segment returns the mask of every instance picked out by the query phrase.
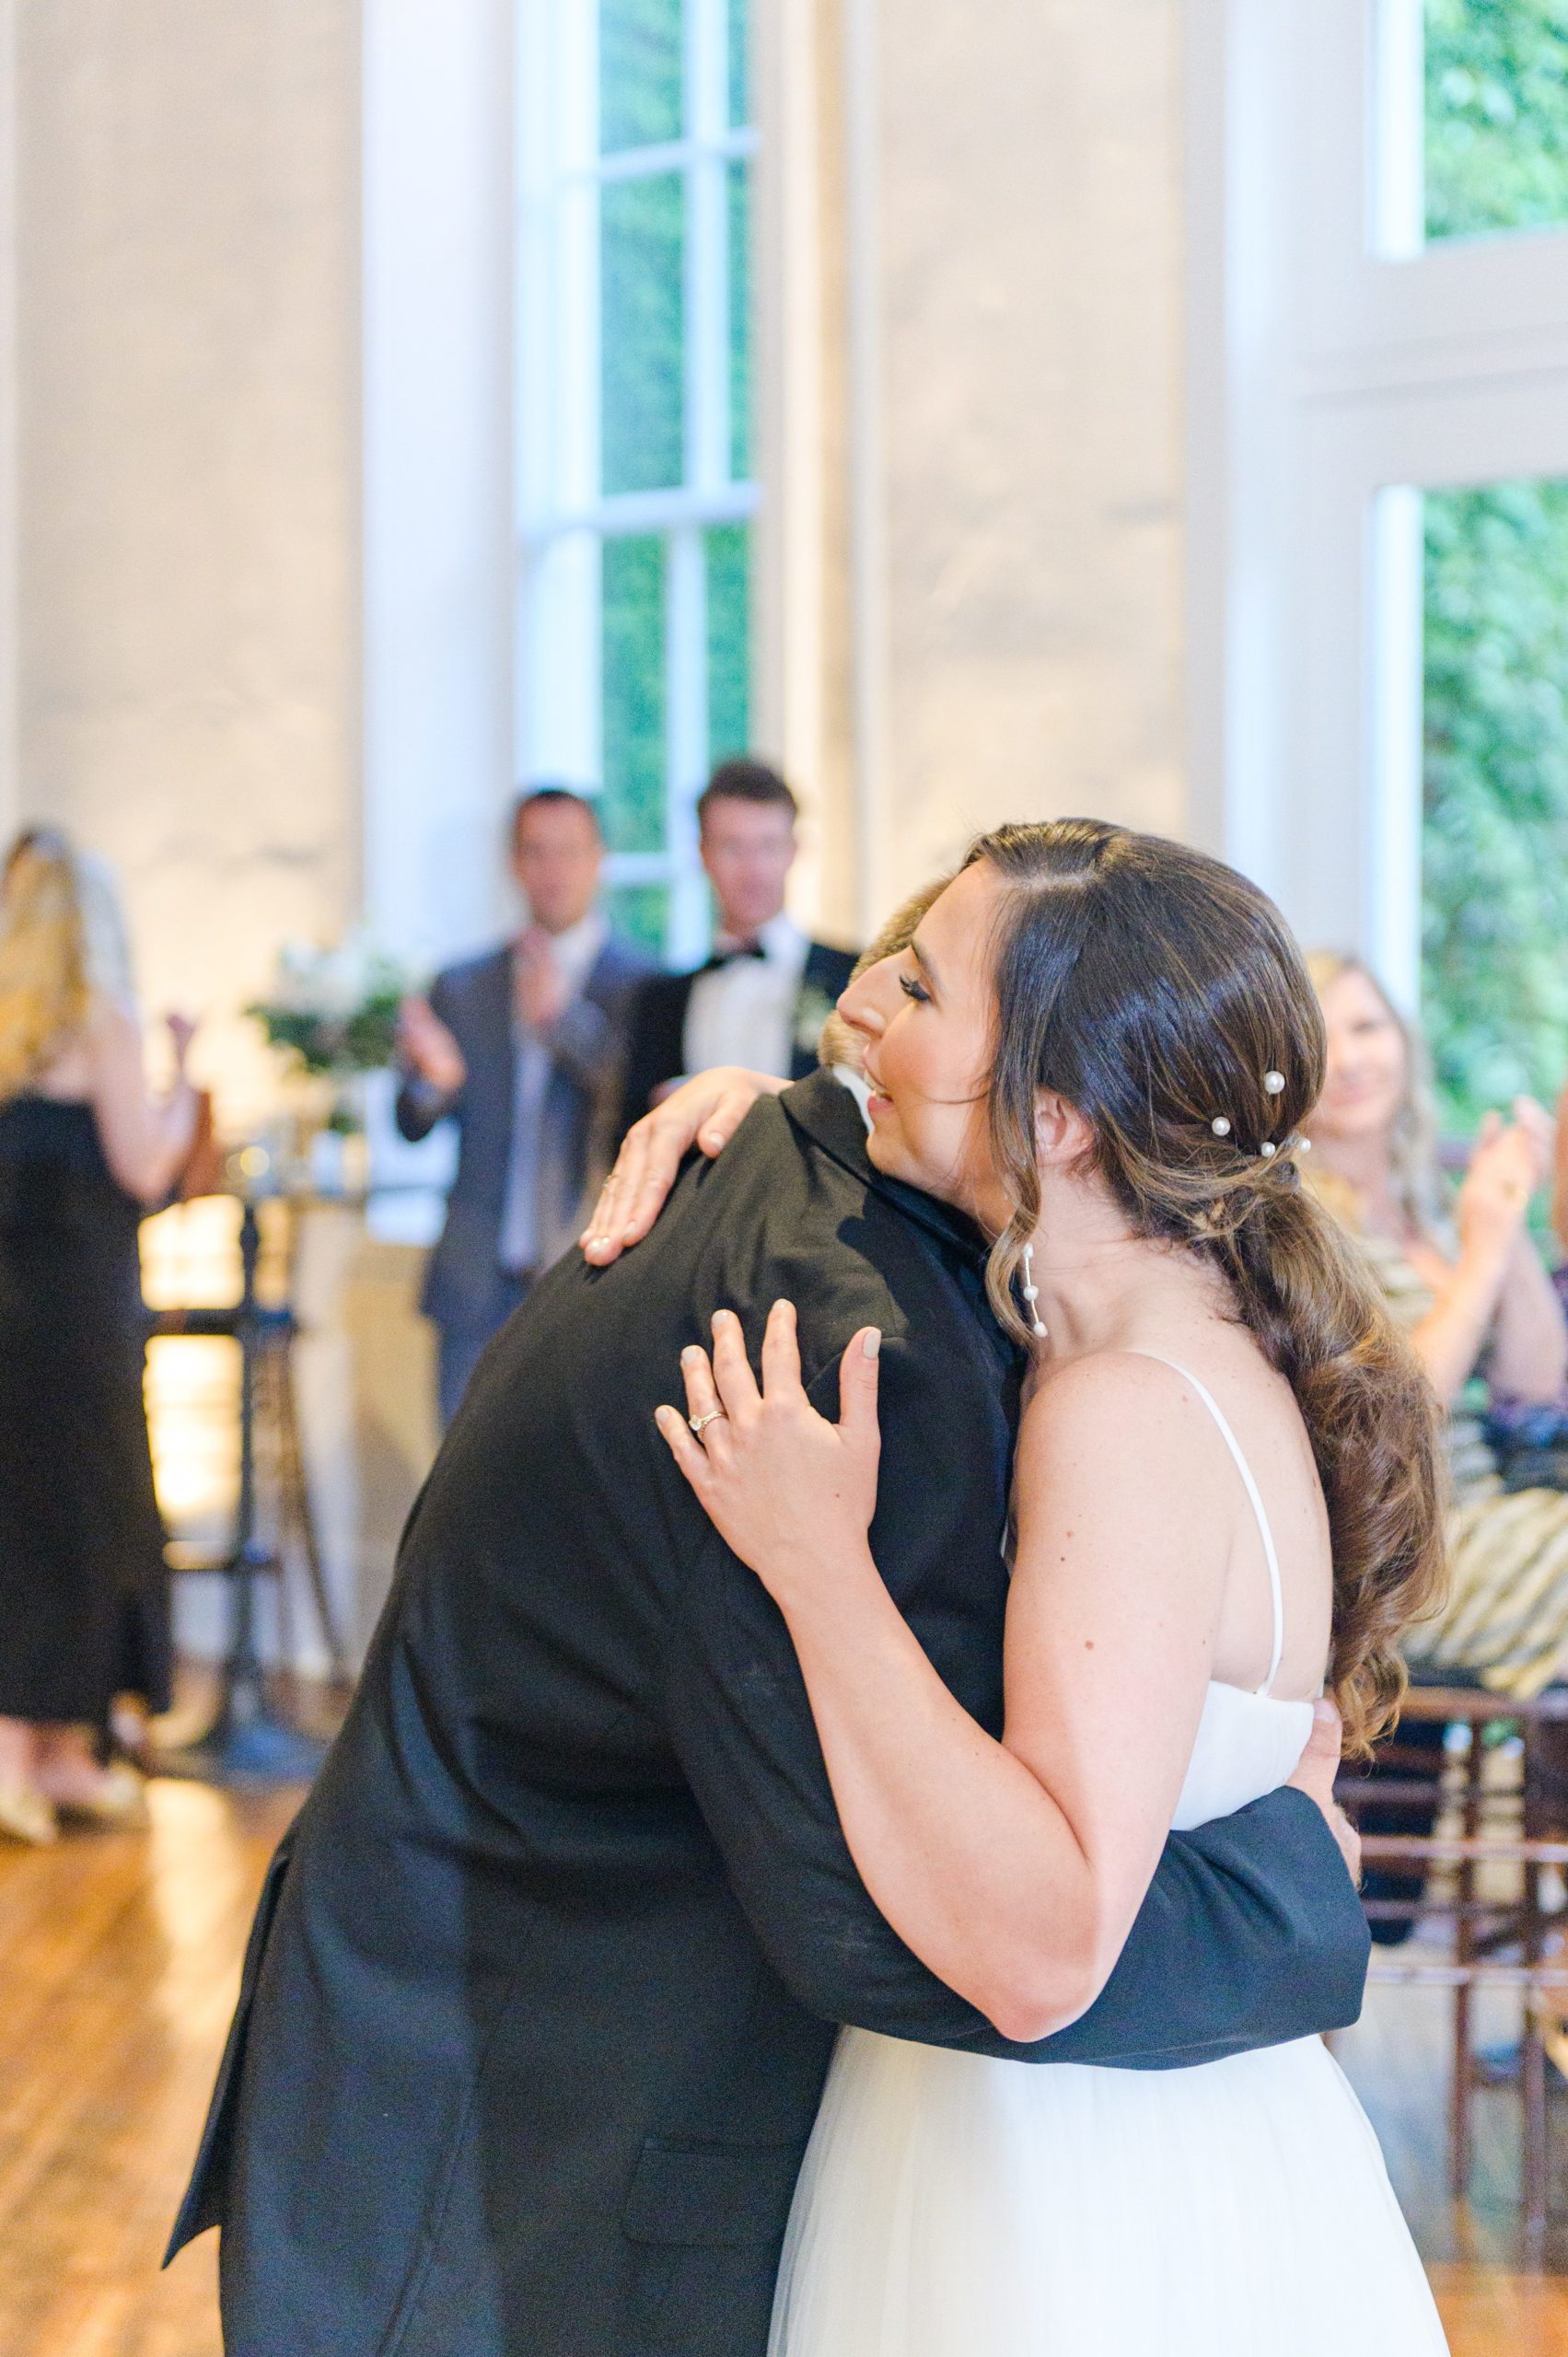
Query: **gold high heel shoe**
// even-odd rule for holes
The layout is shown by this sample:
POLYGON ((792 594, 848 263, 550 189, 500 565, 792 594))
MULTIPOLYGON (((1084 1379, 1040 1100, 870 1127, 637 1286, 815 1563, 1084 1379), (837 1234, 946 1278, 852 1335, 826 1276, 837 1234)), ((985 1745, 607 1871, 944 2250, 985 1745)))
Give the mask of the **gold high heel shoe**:
POLYGON ((49 1846, 58 1839, 59 1828, 55 1810, 45 1795, 28 1786, 0 1786, 0 1836, 33 1846, 49 1846))
POLYGON ((124 1761, 116 1761, 105 1770, 92 1792, 58 1798, 53 1805, 60 1821, 108 1830, 144 1829, 151 1822, 142 1777, 124 1761))

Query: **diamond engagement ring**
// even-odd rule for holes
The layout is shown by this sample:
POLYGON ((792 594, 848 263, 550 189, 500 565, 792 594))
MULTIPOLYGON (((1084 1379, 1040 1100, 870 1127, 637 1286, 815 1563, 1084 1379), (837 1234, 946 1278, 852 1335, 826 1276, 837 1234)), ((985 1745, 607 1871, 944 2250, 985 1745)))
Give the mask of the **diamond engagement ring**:
POLYGON ((699 1416, 693 1416, 687 1418, 690 1427, 693 1434, 700 1437, 706 1426, 715 1421, 724 1420, 726 1414, 725 1409, 719 1408, 699 1416))

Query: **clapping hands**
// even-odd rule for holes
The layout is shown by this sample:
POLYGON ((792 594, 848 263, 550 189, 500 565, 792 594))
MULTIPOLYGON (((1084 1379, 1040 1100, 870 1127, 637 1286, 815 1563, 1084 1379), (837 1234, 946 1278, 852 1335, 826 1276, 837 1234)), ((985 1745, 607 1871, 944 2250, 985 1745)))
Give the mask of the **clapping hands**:
POLYGON ((571 990, 550 936, 539 926, 531 926, 520 936, 516 952, 516 984, 518 1011, 527 1028, 536 1034, 549 1030, 566 1008, 571 990))
POLYGON ((1530 1097, 1516 1097, 1509 1120, 1494 1111, 1486 1115, 1456 1206, 1457 1220, 1464 1249, 1506 1255, 1523 1230, 1532 1195, 1545 1183, 1551 1169, 1556 1126, 1543 1107, 1530 1097))
POLYGON ((400 1012, 398 1040, 400 1053, 406 1066, 443 1097, 454 1097, 462 1089, 467 1076, 466 1062, 455 1036, 436 1014, 427 998, 411 995, 402 1001, 400 1012))
POLYGON ((185 1075, 189 1049, 199 1027, 197 1020, 175 1010, 165 1016, 165 1023, 172 1044, 176 1076, 182 1079, 185 1075))

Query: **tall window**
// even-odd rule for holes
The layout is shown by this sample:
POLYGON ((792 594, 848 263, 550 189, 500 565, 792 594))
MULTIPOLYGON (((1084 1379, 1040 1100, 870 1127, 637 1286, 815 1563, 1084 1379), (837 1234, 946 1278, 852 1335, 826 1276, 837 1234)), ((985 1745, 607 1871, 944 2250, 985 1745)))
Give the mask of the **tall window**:
POLYGON ((1423 0, 1424 228, 1429 240, 1548 226, 1568 222, 1568 16, 1560 0, 1423 0))
POLYGON ((1446 1122, 1463 1129, 1522 1087, 1552 1094, 1568 1073, 1568 0, 1298 0, 1265 12, 1193 0, 1222 114, 1206 215, 1214 308, 1202 324, 1214 369, 1200 384, 1194 480, 1204 478, 1203 417, 1222 415, 1206 557, 1192 610, 1215 679, 1203 756, 1226 772, 1223 841, 1275 891, 1307 940, 1366 954, 1432 1034, 1446 1122))
MULTIPOLYGON (((1446 1121, 1463 1130, 1523 1089, 1553 1098, 1568 1074, 1568 482, 1519 478, 1428 492, 1424 499, 1422 907, 1422 1000, 1446 1121)), ((1568 13, 1558 0, 1424 0, 1423 222, 1429 243, 1560 227, 1568 220, 1568 13)))
POLYGON ((749 732, 751 521, 760 497, 752 475, 750 263, 752 131, 746 0, 522 0, 522 205, 518 369, 521 448, 520 744, 525 774, 600 787, 613 899, 626 928, 678 962, 702 954, 709 906, 695 853, 694 800, 714 761, 746 747, 749 732))
POLYGON ((1489 1107, 1505 1107, 1520 1090, 1554 1099, 1568 1075, 1568 482, 1527 479, 1427 493, 1424 505, 1423 931, 1422 996, 1446 1125, 1468 1132, 1489 1107))

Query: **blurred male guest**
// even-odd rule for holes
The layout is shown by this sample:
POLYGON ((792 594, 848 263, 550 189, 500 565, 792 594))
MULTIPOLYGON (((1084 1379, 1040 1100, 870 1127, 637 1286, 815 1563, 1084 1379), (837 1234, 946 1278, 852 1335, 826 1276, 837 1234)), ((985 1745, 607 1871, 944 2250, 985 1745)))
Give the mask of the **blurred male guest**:
POLYGON ((714 955, 695 972, 656 976, 642 986, 633 1009, 621 1124, 623 1132, 676 1080, 719 1064, 739 1064, 785 1079, 803 1079, 817 1066, 820 1028, 854 970, 854 953, 808 939, 784 911, 785 884, 797 850, 796 797, 781 775, 759 761, 735 758, 715 769, 698 803, 701 856, 718 904, 714 955))
POLYGON ((597 901, 604 847, 598 817, 588 801, 559 786, 524 793, 513 812, 511 866, 530 919, 517 940, 438 975, 428 1000, 411 998, 402 1010, 401 1051, 405 1075, 396 1108, 401 1134, 416 1142, 447 1114, 459 1123, 459 1160, 444 1230, 427 1271, 422 1305, 439 1330, 439 1402, 443 1424, 450 1421, 485 1344, 526 1295, 532 1280, 572 1244, 612 1142, 630 1004, 651 968, 636 950, 612 935, 597 901))

